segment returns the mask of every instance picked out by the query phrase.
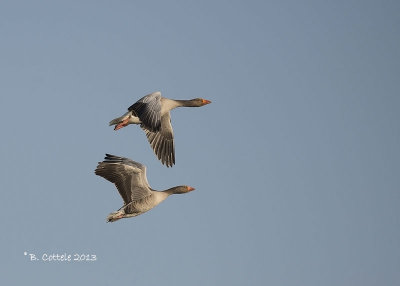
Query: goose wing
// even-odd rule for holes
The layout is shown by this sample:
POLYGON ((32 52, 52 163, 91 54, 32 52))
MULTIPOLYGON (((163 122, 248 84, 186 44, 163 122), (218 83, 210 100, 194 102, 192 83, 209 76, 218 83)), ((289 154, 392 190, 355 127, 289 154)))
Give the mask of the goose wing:
POLYGON ((146 95, 128 108, 129 111, 133 111, 147 129, 153 131, 159 131, 161 124, 161 92, 154 92, 154 93, 146 95))
POLYGON ((171 123, 170 115, 169 111, 161 117, 161 125, 159 131, 155 131, 149 130, 143 123, 141 126, 144 131, 149 142, 153 150, 157 157, 162 163, 168 167, 172 167, 175 163, 174 140, 173 131, 171 123))
POLYGON ((125 204, 127 204, 133 201, 139 200, 150 195, 151 194, 151 190, 147 180, 146 171, 146 167, 143 165, 127 158, 107 154, 103 162, 99 162, 94 174, 102 177, 115 184, 117 189, 121 196, 125 204))

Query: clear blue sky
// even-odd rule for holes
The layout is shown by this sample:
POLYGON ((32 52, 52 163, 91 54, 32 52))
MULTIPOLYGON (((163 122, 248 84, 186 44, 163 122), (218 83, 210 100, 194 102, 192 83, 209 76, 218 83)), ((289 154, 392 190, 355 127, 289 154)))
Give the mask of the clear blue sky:
POLYGON ((400 4, 396 1, 2 1, 0 5, 0 110, 2 126, 0 181, 1 190, 0 283, 10 285, 122 285, 329 285, 400 285, 400 115, 400 4), (150 185, 159 190, 185 183, 197 188, 191 194, 174 196, 143 216, 106 224, 106 215, 122 206, 122 201, 113 185, 93 173, 106 152, 128 157, 147 165, 150 185), (204 98, 214 101, 211 105, 196 109, 183 108, 172 111, 176 145, 176 166, 168 169, 156 160, 142 131, 134 125, 116 132, 107 124, 143 95, 158 90, 166 97, 178 99, 204 98), (23 252, 37 254, 95 254, 95 262, 54 262, 32 261, 23 252))

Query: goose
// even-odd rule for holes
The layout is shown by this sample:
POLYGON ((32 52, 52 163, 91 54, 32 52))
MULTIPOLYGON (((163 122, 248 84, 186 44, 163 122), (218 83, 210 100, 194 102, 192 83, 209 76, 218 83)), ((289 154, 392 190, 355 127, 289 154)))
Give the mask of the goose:
POLYGON ((115 184, 116 187, 124 202, 123 206, 118 211, 110 213, 107 217, 107 222, 114 222, 120 219, 125 218, 134 217, 144 213, 150 210, 159 204, 172 194, 184 194, 196 190, 193 187, 185 185, 173 187, 163 191, 157 191, 151 188, 147 180, 146 171, 146 166, 130 159, 109 154, 106 154, 104 161, 98 163, 95 174, 102 177, 115 184))
POLYGON ((121 116, 114 119, 109 122, 110 126, 115 125, 114 130, 118 130, 130 124, 140 124, 140 126, 144 131, 149 142, 155 154, 162 164, 166 165, 168 167, 172 167, 175 163, 174 138, 170 115, 171 110, 178 107, 200 107, 212 102, 206 99, 198 98, 187 100, 181 100, 169 99, 161 96, 161 92, 158 91, 147 95, 143 97, 129 107, 127 112, 121 116))

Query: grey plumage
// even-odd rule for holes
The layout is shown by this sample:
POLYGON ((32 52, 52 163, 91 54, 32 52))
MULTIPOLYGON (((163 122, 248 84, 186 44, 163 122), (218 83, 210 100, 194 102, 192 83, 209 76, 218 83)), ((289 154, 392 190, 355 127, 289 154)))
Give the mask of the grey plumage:
POLYGON ((107 154, 103 162, 99 162, 95 170, 95 174, 102 177, 115 184, 116 187, 124 202, 123 206, 117 211, 110 214, 107 218, 108 223, 121 219, 139 215, 153 208, 166 199, 170 194, 179 194, 188 192, 194 190, 194 188, 187 186, 177 186, 164 191, 156 191, 151 188, 147 180, 146 171, 146 167, 143 165, 127 158, 107 154))
POLYGON ((156 92, 145 96, 140 99, 135 103, 128 108, 129 111, 133 111, 136 116, 139 117, 143 125, 148 129, 154 132, 160 130, 161 122, 161 92, 156 92))
POLYGON ((175 108, 180 107, 199 107, 211 103, 211 101, 199 98, 188 100, 175 100, 162 97, 160 92, 154 92, 143 97, 129 107, 127 112, 123 115, 110 121, 110 125, 116 125, 115 130, 122 128, 130 124, 139 124, 146 134, 146 136, 156 156, 162 163, 168 167, 172 167, 175 163, 174 137, 171 122, 170 111, 175 108))

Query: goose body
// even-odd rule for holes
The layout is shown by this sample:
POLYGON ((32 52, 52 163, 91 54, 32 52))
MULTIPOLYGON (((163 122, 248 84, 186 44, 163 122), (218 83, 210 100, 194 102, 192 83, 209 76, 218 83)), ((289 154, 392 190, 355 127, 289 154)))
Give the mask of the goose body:
POLYGON ((95 170, 95 174, 102 177, 116 185, 116 187, 124 202, 123 206, 118 211, 110 213, 107 218, 107 222, 113 222, 122 218, 127 218, 137 216, 150 210, 165 200, 169 196, 173 194, 183 194, 194 190, 194 188, 186 185, 174 187, 163 191, 157 191, 151 188, 147 180, 146 171, 146 167, 143 165, 127 158, 107 154, 103 162, 99 162, 97 167, 95 170))
POLYGON ((178 107, 199 107, 211 103, 211 101, 199 98, 188 100, 178 100, 166 98, 161 96, 161 92, 155 92, 145 96, 129 107, 127 112, 121 116, 110 121, 109 125, 115 125, 114 130, 118 130, 130 124, 140 124, 140 126, 144 131, 149 142, 156 156, 162 163, 168 167, 172 167, 175 163, 174 138, 170 115, 170 111, 178 107))

